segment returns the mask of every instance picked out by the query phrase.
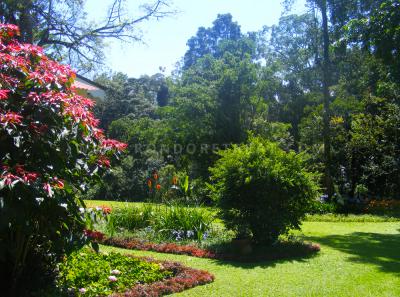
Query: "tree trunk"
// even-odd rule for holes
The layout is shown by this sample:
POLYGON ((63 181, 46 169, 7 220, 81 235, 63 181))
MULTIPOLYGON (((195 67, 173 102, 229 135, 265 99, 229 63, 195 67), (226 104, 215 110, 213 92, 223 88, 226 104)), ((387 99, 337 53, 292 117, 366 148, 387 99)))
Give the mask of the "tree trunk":
POLYGON ((331 146, 330 123, 330 95, 329 90, 331 77, 330 72, 330 61, 329 48, 330 44, 328 27, 327 4, 327 0, 320 0, 320 8, 322 16, 323 36, 323 82, 322 80, 323 88, 323 104, 324 108, 323 119, 323 131, 324 153, 325 170, 324 173, 324 183, 326 190, 326 194, 331 198, 334 192, 331 171, 331 146))

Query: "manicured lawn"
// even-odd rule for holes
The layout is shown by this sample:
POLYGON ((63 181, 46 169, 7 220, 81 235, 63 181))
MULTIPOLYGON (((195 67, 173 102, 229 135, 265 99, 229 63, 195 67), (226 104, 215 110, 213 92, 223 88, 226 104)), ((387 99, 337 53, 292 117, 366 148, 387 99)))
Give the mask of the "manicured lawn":
POLYGON ((162 254, 152 252, 132 251, 102 246, 102 251, 116 250, 142 256, 149 256, 159 259, 176 260, 190 267, 207 270, 216 276, 215 283, 195 288, 173 296, 292 296, 319 296, 327 297, 350 296, 370 297, 383 296, 391 297, 400 296, 400 222, 305 222, 302 231, 306 239, 321 244, 321 251, 316 257, 293 260, 283 260, 246 264, 196 258, 186 256, 162 254))

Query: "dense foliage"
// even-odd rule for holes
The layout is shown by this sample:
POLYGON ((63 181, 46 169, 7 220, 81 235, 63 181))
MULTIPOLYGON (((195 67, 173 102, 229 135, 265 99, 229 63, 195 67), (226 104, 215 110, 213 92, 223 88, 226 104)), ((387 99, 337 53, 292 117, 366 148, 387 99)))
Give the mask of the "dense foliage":
MULTIPOLYGON (((141 103, 129 103, 109 100, 109 108, 130 111, 106 126, 110 136, 130 144, 129 154, 115 172, 107 176, 102 187, 92 197, 114 199, 144 199, 147 195, 146 179, 152 171, 172 166, 179 176, 189 176, 189 187, 195 188, 188 195, 190 201, 210 203, 208 190, 205 184, 209 178, 208 167, 212 166, 218 158, 215 151, 247 141, 249 132, 278 143, 282 149, 308 153, 311 157, 307 163, 309 169, 321 173, 320 185, 330 204, 325 209, 348 211, 355 209, 352 204, 371 199, 398 199, 400 182, 399 161, 399 77, 396 57, 399 51, 398 36, 398 1, 347 1, 343 3, 309 0, 309 13, 294 16, 287 11, 279 23, 256 32, 243 33, 231 15, 219 15, 210 27, 200 27, 196 35, 188 40, 188 51, 172 76, 161 79, 161 74, 154 76, 154 83, 149 84, 148 78, 126 81, 129 86, 121 88, 122 98, 141 98, 141 103), (158 101, 155 95, 161 92, 166 100, 158 101), (149 114, 148 102, 154 103, 149 114), (134 87, 138 90, 134 96, 131 91, 134 87), (142 92, 151 88, 152 93, 142 92)), ((110 120, 100 114, 105 123, 110 120)), ((112 77, 110 83, 117 81, 112 77)))
POLYGON ((312 201, 318 196, 318 187, 315 182, 316 176, 305 169, 303 155, 298 155, 294 152, 286 152, 282 150, 275 144, 259 138, 251 138, 249 143, 238 146, 234 145, 231 149, 219 152, 220 158, 210 170, 214 183, 214 194, 222 212, 222 216, 227 226, 237 231, 239 238, 251 236, 256 243, 272 243, 277 240, 278 236, 293 228, 299 228, 300 221, 311 207, 312 201))
MULTIPOLYGON (((40 47, 19 43, 15 38, 20 34, 17 26, 0 24, 0 191, 0 260, 2 284, 6 285, 10 292, 2 288, 6 294, 17 294, 17 290, 25 290, 31 285, 38 285, 42 281, 46 282, 47 273, 53 269, 55 262, 66 252, 82 244, 85 240, 83 233, 84 219, 78 208, 84 205, 77 195, 88 187, 96 177, 110 166, 110 160, 116 152, 125 149, 126 145, 114 140, 106 139, 101 129, 97 128, 98 121, 91 112, 94 102, 75 94, 71 88, 75 75, 68 66, 59 64, 46 57, 40 47), (24 287, 17 285, 25 281, 24 287)), ((26 292, 20 291, 17 296, 21 296, 26 292)))
POLYGON ((178 241, 187 239, 201 241, 205 238, 210 231, 214 216, 211 212, 204 208, 186 207, 177 205, 165 206, 154 206, 148 204, 141 207, 136 207, 132 206, 115 209, 110 215, 108 226, 108 232, 113 233, 118 230, 138 231, 142 229, 142 231, 147 233, 148 237, 157 237, 165 239, 170 239, 178 241))

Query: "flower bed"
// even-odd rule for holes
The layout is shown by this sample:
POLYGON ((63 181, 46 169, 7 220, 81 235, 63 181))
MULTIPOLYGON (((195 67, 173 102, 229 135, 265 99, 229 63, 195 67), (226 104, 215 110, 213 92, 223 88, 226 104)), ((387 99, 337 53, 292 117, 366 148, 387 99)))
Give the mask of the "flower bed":
POLYGON ((214 281, 214 276, 206 271, 189 268, 182 265, 176 262, 156 262, 161 264, 167 271, 173 271, 175 276, 171 278, 149 284, 140 284, 125 292, 110 295, 114 297, 150 297, 148 296, 155 297, 175 293, 181 292, 187 289, 193 288, 193 287, 210 283, 214 281))
POLYGON ((161 296, 167 294, 178 292, 200 285, 209 283, 214 280, 214 276, 207 272, 186 267, 177 262, 158 261, 148 258, 140 258, 129 255, 124 255, 117 253, 111 253, 107 254, 97 253, 87 250, 82 250, 65 258, 63 262, 59 264, 59 270, 57 280, 57 286, 61 295, 76 296, 85 296, 89 297, 98 296, 161 296))
POLYGON ((134 249, 148 251, 153 251, 162 253, 183 254, 195 257, 204 258, 215 258, 216 254, 210 251, 199 248, 193 245, 181 245, 173 243, 164 243, 160 244, 142 241, 141 240, 125 238, 115 238, 111 237, 100 241, 99 243, 129 249, 134 249))
POLYGON ((258 247, 248 253, 243 253, 235 248, 228 244, 223 248, 221 252, 217 253, 207 250, 199 248, 193 245, 180 245, 173 243, 166 243, 160 244, 141 241, 136 239, 122 238, 104 238, 100 243, 107 245, 128 249, 132 249, 148 251, 153 251, 162 253, 183 254, 195 257, 204 258, 249 262, 294 258, 311 256, 321 250, 319 244, 301 242, 299 241, 283 241, 268 247, 258 247))

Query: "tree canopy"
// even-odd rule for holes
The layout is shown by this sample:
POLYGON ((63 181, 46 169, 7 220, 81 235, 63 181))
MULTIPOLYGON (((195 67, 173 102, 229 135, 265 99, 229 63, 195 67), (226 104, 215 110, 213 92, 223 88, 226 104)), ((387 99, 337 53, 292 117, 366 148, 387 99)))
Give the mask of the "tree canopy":
POLYGON ((103 20, 94 22, 86 20, 88 15, 85 9, 85 2, 81 0, 5 0, 0 3, 0 21, 4 23, 11 23, 19 26, 21 32, 20 39, 25 42, 32 43, 46 48, 48 54, 55 59, 62 60, 82 71, 92 70, 94 66, 101 64, 104 58, 104 47, 106 39, 113 39, 130 42, 140 41, 142 37, 138 24, 151 19, 159 19, 174 12, 169 6, 168 1, 162 0, 150 1, 140 7, 141 14, 131 16, 124 0, 111 0, 106 16, 103 20))

